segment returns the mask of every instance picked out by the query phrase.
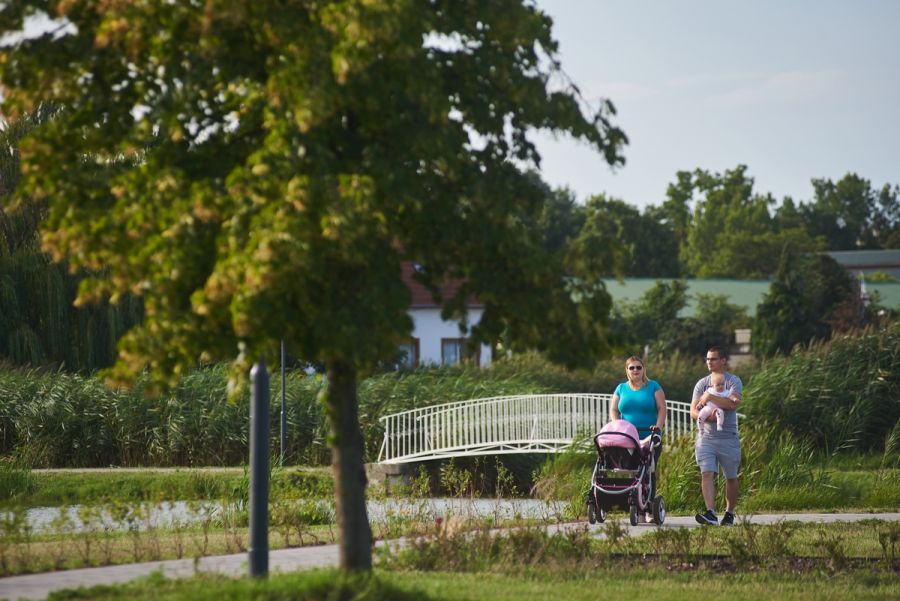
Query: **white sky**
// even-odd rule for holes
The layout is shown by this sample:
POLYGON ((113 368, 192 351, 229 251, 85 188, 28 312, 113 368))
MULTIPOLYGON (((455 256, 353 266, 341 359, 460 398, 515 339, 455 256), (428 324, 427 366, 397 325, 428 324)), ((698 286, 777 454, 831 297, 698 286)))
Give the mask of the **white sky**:
POLYGON ((877 187, 900 182, 900 0, 755 0, 740 2, 721 0, 536 0, 538 7, 551 16, 564 70, 588 98, 609 97, 619 111, 615 121, 629 137, 625 166, 613 172, 595 151, 566 139, 541 138, 538 145, 543 158, 543 177, 552 187, 569 186, 581 201, 601 191, 636 206, 661 203, 678 170, 704 169, 718 173, 744 163, 755 182, 754 191, 806 202, 812 198, 811 178, 839 179, 853 171, 877 187))

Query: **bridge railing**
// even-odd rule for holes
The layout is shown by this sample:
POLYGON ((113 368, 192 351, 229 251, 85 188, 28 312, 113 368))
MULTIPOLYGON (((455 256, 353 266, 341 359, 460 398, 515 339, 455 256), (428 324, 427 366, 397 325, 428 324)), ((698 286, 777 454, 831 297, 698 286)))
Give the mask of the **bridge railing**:
MULTIPOLYGON (((383 417, 384 437, 378 460, 385 463, 399 463, 455 456, 513 453, 552 453, 571 445, 574 440, 594 434, 607 422, 612 394, 540 394, 534 395, 504 396, 455 402, 414 409, 383 417)), ((690 406, 686 403, 667 401, 666 440, 671 441, 694 430, 696 426, 690 416, 690 406)))

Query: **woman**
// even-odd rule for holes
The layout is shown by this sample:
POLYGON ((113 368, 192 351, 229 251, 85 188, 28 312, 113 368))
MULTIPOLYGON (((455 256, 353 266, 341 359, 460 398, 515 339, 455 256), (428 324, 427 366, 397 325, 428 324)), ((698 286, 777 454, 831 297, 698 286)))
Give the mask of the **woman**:
POLYGON ((665 421, 667 411, 664 391, 657 382, 648 378, 642 360, 635 356, 630 356, 625 363, 626 381, 618 385, 613 394, 610 410, 610 419, 623 419, 633 424, 638 430, 639 437, 643 439, 650 435, 651 429, 657 429, 661 431, 665 421))

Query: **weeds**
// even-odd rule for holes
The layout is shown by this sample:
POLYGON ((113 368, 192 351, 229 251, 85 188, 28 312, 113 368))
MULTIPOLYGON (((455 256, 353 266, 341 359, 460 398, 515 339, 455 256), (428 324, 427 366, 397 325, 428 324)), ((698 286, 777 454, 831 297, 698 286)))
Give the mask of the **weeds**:
POLYGON ((833 571, 842 571, 846 569, 849 562, 846 552, 843 538, 839 535, 821 530, 817 544, 824 551, 827 558, 829 568, 833 571))
POLYGON ((655 553, 659 556, 671 560, 676 560, 682 563, 686 563, 694 561, 695 556, 694 547, 692 544, 692 533, 690 529, 682 528, 659 528, 649 535, 651 537, 655 553))
POLYGON ((459 498, 468 497, 473 498, 479 495, 474 485, 474 479, 472 471, 464 469, 457 468, 453 459, 441 466, 441 486, 452 497, 459 498))
POLYGON ((897 547, 900 542, 900 523, 896 522, 888 522, 884 530, 878 525, 878 541, 881 547, 884 560, 887 565, 891 567, 897 558, 897 547))
POLYGON ((630 535, 628 531, 617 518, 606 522, 603 528, 603 531, 606 539, 612 546, 616 546, 630 538, 630 535))

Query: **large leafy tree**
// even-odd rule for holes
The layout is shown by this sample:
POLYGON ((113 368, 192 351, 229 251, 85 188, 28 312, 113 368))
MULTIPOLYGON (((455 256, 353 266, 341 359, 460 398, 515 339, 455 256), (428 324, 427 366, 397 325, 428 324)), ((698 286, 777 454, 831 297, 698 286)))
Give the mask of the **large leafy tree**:
POLYGON ((243 370, 283 339, 302 357, 325 364, 343 568, 369 569, 372 538, 364 506, 363 446, 358 424, 356 384, 361 369, 393 354, 397 343, 409 334, 408 293, 400 278, 400 261, 411 259, 423 267, 418 277, 434 289, 449 277, 463 282, 454 298, 443 299, 446 316, 461 317, 466 298, 476 293, 486 309, 471 336, 486 341, 504 335, 515 346, 547 348, 560 361, 588 361, 605 350, 603 313, 610 305, 595 273, 577 272, 592 263, 547 254, 533 227, 545 195, 520 168, 538 166, 539 156, 528 135, 536 128, 565 132, 595 147, 609 163, 619 163, 624 134, 610 123, 611 103, 588 109, 560 71, 549 19, 526 0, 340 1, 288 0, 168 2, 128 2, 23 0, 5 3, 0 16, 2 33, 20 30, 27 16, 46 11, 60 27, 3 49, 4 111, 15 114, 49 100, 66 110, 22 143, 22 190, 49 206, 42 232, 43 248, 78 267, 110 273, 82 285, 80 300, 141 294, 147 308, 144 323, 123 337, 113 379, 130 380, 143 368, 175 378, 200 358, 230 358, 243 370))

